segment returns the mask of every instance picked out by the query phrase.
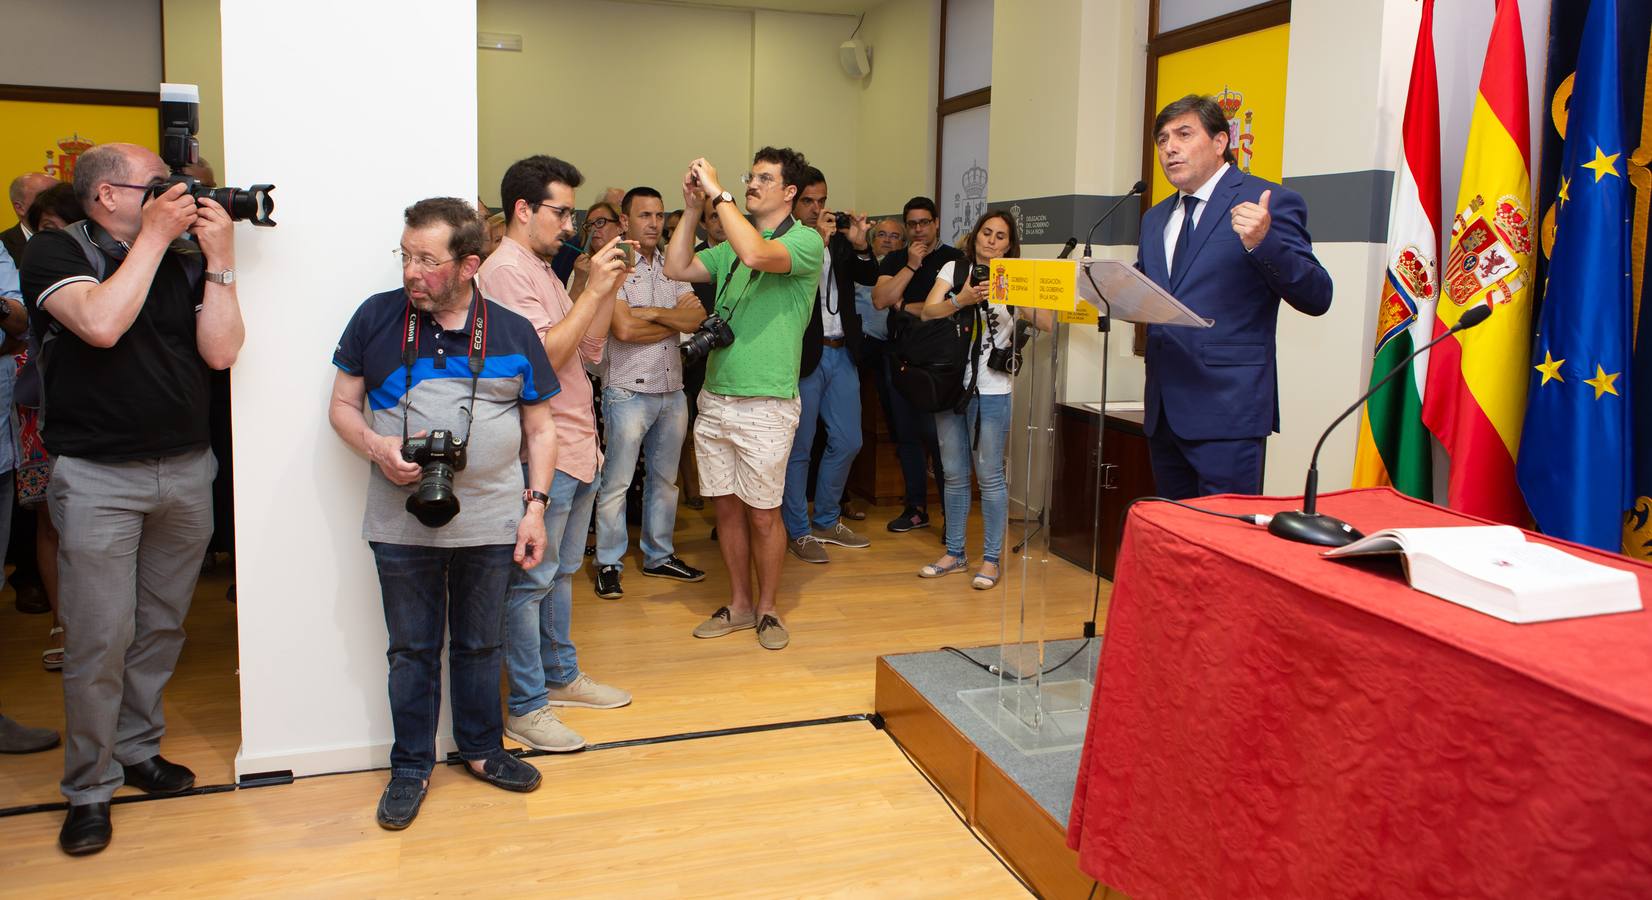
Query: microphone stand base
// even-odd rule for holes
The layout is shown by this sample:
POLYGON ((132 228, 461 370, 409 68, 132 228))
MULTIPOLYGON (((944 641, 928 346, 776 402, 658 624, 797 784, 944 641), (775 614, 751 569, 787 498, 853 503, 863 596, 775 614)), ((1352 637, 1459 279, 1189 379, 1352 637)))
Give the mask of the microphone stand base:
POLYGON ((1321 514, 1295 511, 1273 514, 1268 526, 1268 531, 1275 536, 1292 541, 1330 547, 1343 546, 1365 537, 1361 532, 1339 519, 1321 514))

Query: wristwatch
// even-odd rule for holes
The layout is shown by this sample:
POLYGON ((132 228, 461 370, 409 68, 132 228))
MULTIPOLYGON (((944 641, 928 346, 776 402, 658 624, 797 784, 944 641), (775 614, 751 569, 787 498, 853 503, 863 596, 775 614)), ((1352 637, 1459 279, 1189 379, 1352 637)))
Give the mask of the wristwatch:
POLYGON ((523 492, 523 501, 525 505, 534 501, 538 501, 548 506, 549 494, 533 489, 525 489, 523 492))
POLYGON ((712 208, 714 211, 721 203, 728 202, 733 202, 734 199, 730 191, 724 190, 713 199, 712 208))
POLYGON ((231 285, 235 283, 235 274, 233 269, 227 269, 217 273, 207 271, 204 276, 207 281, 223 285, 231 285))

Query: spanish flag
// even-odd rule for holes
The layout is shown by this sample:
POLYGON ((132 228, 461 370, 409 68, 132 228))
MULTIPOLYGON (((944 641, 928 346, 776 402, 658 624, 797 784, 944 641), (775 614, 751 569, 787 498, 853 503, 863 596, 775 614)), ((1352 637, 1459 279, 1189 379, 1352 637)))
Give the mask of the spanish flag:
MULTIPOLYGON (((1438 252, 1441 228, 1440 123, 1432 34, 1433 0, 1424 0, 1401 132, 1402 158, 1398 169, 1387 243, 1388 261, 1382 284, 1370 381, 1375 384, 1387 377, 1396 365, 1431 338, 1439 289, 1438 252)), ((1404 371, 1376 389, 1363 408, 1353 476, 1354 487, 1389 485, 1406 494, 1426 500, 1433 496, 1430 438, 1421 418, 1427 359, 1426 354, 1406 364, 1404 371)))
POLYGON ((1447 504, 1466 513, 1519 526, 1530 521, 1514 472, 1527 396, 1534 273, 1534 236, 1530 183, 1530 131, 1523 42, 1517 0, 1498 0, 1470 127, 1447 260, 1442 272, 1442 293, 1433 330, 1436 336, 1445 332, 1473 305, 1489 304, 1494 312, 1487 322, 1443 341, 1431 351, 1422 418, 1451 458, 1447 504))

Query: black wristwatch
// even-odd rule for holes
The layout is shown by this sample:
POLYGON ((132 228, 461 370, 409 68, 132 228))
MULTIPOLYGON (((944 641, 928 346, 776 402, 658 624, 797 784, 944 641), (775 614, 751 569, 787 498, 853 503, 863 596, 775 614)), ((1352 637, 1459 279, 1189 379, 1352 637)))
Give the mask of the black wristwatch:
POLYGON ((536 500, 548 506, 549 494, 529 488, 524 490, 523 495, 523 500, 525 505, 536 500))

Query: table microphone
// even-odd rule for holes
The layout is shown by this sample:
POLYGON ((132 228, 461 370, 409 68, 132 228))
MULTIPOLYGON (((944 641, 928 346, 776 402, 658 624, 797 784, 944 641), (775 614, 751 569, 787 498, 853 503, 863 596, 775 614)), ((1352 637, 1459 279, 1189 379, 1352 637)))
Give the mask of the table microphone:
POLYGON ((1069 237, 1066 241, 1056 259, 1064 259, 1068 258, 1075 248, 1077 244, 1077 237, 1069 237))
POLYGON ((1083 257, 1087 259, 1092 256, 1092 239, 1096 230, 1121 206, 1129 199, 1146 191, 1147 185, 1145 181, 1139 180, 1131 188, 1129 192, 1113 204, 1091 227, 1086 237, 1083 257))
POLYGON ((1402 359, 1379 381, 1368 388, 1357 401, 1334 420, 1321 436, 1314 449, 1307 474, 1301 511, 1275 513, 1267 523, 1269 533, 1288 540, 1331 547, 1343 546, 1365 537, 1362 533, 1339 519, 1317 513, 1317 457, 1326 438, 1339 423, 1364 405, 1370 396, 1401 372, 1412 359, 1454 334, 1482 323, 1491 316, 1493 309, 1489 304, 1481 304, 1467 309, 1452 327, 1402 359))

